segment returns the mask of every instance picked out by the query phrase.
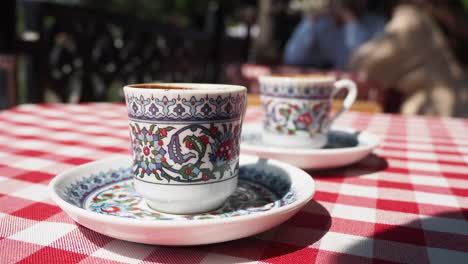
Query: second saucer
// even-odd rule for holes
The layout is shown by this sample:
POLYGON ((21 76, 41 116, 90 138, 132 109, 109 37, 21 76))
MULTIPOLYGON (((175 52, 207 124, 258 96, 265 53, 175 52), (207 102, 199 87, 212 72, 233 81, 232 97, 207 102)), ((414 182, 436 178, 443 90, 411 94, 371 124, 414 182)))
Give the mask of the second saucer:
POLYGON ((267 144, 263 139, 261 122, 253 122, 244 124, 241 137, 241 152, 247 154, 253 154, 263 158, 270 158, 280 160, 304 169, 320 169, 340 167, 354 163, 362 159, 371 153, 379 144, 379 140, 377 136, 368 132, 363 132, 357 133, 353 128, 345 128, 333 127, 328 133, 328 142, 326 146, 320 149, 306 148, 293 148, 272 146, 267 144))

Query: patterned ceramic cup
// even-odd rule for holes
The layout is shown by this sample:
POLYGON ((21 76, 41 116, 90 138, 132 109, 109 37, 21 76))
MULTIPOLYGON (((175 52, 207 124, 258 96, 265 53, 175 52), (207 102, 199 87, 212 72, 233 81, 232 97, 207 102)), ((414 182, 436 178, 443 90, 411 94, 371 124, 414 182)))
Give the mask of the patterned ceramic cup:
POLYGON ((246 106, 246 87, 230 85, 174 83, 172 84, 141 84, 124 86, 124 91, 128 112, 131 143, 133 154, 134 185, 137 192, 141 194, 151 208, 167 213, 186 214, 205 212, 220 207, 236 188, 237 184, 239 152, 239 140, 242 121, 246 106))
POLYGON ((278 75, 274 76, 261 76, 259 79, 260 83, 261 99, 265 115, 263 134, 263 139, 266 144, 276 146, 311 148, 322 148, 327 142, 327 133, 332 122, 353 104, 357 95, 357 89, 355 83, 349 80, 342 80, 336 81, 334 76, 324 75, 278 75), (347 89, 348 93, 341 109, 332 117, 330 115, 331 105, 331 101, 337 92, 342 89, 347 89))

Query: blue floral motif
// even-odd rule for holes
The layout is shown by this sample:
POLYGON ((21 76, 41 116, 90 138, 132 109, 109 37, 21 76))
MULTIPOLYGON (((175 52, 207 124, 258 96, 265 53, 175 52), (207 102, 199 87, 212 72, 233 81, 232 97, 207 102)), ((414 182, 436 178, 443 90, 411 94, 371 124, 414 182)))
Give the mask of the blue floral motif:
POLYGON ((143 114, 147 105, 150 104, 150 99, 148 98, 145 99, 143 96, 140 96, 137 100, 133 101, 139 106, 136 112, 138 114, 143 114))
POLYGON ((140 95, 136 96, 130 94, 126 94, 126 99, 129 118, 134 120, 151 121, 182 121, 186 122, 205 121, 212 121, 233 120, 240 119, 244 113, 246 100, 245 94, 239 94, 210 97, 209 95, 197 97, 192 95, 190 98, 181 98, 179 94, 176 98, 168 98, 167 96, 146 98, 140 95))
POLYGON ((232 110, 233 109, 231 104, 229 103, 225 106, 224 111, 225 109, 226 113, 230 113, 232 110))
POLYGON ((138 105, 134 102, 132 104, 132 110, 135 112, 137 112, 139 108, 138 109, 138 105))
POLYGON ((144 127, 138 131, 134 128, 132 129, 133 139, 132 144, 134 153, 142 153, 142 156, 134 160, 134 163, 137 167, 141 178, 145 175, 149 175, 154 176, 158 179, 161 179, 159 174, 163 174, 162 169, 163 164, 164 160, 163 158, 167 151, 162 147, 162 139, 167 136, 167 132, 163 132, 160 130, 155 131, 154 127, 149 130, 145 127, 144 127))
POLYGON ((267 96, 276 97, 286 97, 300 99, 310 99, 321 100, 330 98, 334 86, 333 85, 334 82, 328 82, 330 83, 316 84, 310 85, 305 87, 293 86, 289 84, 278 85, 268 84, 261 84, 260 89, 262 94, 267 96))
POLYGON ((203 104, 205 100, 202 98, 199 99, 201 100, 197 100, 193 95, 190 99, 191 100, 182 99, 182 103, 190 107, 190 113, 191 115, 195 115, 197 112, 197 107, 203 104))
POLYGON ((159 110, 156 105, 155 103, 152 103, 149 108, 149 112, 152 116, 156 116, 156 114, 159 110))
POLYGON ((120 181, 129 180, 133 178, 131 168, 119 168, 119 169, 107 171, 103 171, 84 178, 76 182, 71 184, 64 190, 63 194, 68 202, 82 208, 84 204, 84 200, 89 193, 99 188, 110 184, 115 183, 116 179, 112 177, 112 173, 118 173, 120 181), (82 185, 86 185, 88 190, 77 188, 82 185))
POLYGON ((294 135, 298 133, 307 133, 310 135, 323 132, 326 128, 326 124, 328 116, 327 114, 331 105, 329 100, 318 101, 311 103, 306 102, 292 103, 277 100, 269 99, 262 102, 262 106, 266 115, 264 122, 264 129, 265 129, 273 133, 287 135, 294 135))
POLYGON ((157 169, 156 165, 157 164, 153 163, 148 162, 148 163, 142 160, 143 161, 140 161, 138 165, 139 165, 140 168, 146 172, 151 172, 149 173, 153 172, 153 170, 157 169))
POLYGON ((221 109, 224 104, 228 101, 228 98, 223 98, 220 96, 219 95, 216 99, 212 98, 209 99, 209 102, 216 107, 216 112, 221 112, 221 109))
POLYGON ((133 176, 130 168, 121 168, 113 170, 105 171, 90 175, 85 175, 77 181, 65 186, 61 197, 71 204, 89 211, 105 215, 111 215, 117 217, 144 220, 188 221, 202 219, 215 219, 228 218, 265 212, 291 204, 297 201, 299 194, 291 185, 290 178, 280 171, 263 170, 254 165, 240 166, 239 173, 239 185, 235 192, 226 202, 223 207, 211 212, 193 215, 175 215, 162 213, 149 209, 143 199, 135 190, 131 180, 133 176), (77 186, 86 186, 86 190, 82 190, 77 186))
POLYGON ((240 115, 243 115, 245 111, 245 105, 246 103, 245 98, 238 95, 236 97, 232 99, 232 100, 234 104, 235 108, 234 112, 236 113, 240 113, 240 115))
POLYGON ((183 108, 181 104, 177 104, 177 105, 174 109, 175 113, 179 116, 181 116, 185 111, 184 106, 183 108))
POLYGON ((159 98, 155 98, 154 100, 156 104, 163 107, 163 114, 166 115, 169 113, 169 107, 175 105, 176 103, 176 99, 174 98, 171 100, 170 100, 165 96, 164 96, 161 101, 159 98))
POLYGON ((206 116, 207 116, 212 112, 212 108, 207 104, 205 104, 201 109, 202 113, 206 116))

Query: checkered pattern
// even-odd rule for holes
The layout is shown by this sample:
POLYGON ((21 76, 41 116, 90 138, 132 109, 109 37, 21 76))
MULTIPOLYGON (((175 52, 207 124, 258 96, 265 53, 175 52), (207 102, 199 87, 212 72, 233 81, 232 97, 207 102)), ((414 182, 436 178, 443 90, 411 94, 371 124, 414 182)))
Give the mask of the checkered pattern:
MULTIPOLYGON (((415 263, 468 263, 468 120, 443 118, 406 117, 378 114, 348 113, 339 120, 340 124, 374 132, 384 139, 381 147, 372 155, 355 165, 343 168, 308 172, 316 179, 317 189, 314 199, 292 219, 277 228, 259 235, 231 242, 195 247, 164 247, 144 245, 112 239, 77 225, 48 198, 47 185, 54 175, 78 165, 120 153, 129 153, 126 111, 124 105, 106 104, 86 104, 82 105, 26 105, 0 113, 0 263, 155 263, 221 263, 244 262, 277 263, 392 263, 396 262, 415 263)), ((260 109, 254 108, 247 112, 246 123, 262 119, 260 109)))

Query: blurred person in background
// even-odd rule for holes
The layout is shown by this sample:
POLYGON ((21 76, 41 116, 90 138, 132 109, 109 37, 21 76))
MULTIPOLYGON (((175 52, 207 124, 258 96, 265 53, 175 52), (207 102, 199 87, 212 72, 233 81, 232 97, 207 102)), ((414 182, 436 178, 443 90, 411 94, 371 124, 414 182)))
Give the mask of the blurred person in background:
POLYGON ((368 7, 371 1, 363 0, 313 0, 303 19, 297 26, 287 43, 284 53, 283 60, 285 64, 306 67, 312 67, 322 69, 327 69, 331 68, 341 70, 345 69, 352 52, 366 42, 383 31, 386 20, 384 16, 370 12, 368 7))
POLYGON ((415 114, 468 117, 468 19, 467 6, 460 0, 441 1, 437 0, 401 0, 395 1, 389 6, 392 16, 382 35, 359 48, 351 59, 350 68, 364 79, 379 82, 382 87, 389 89, 395 89, 402 94, 403 101, 399 111, 404 114, 415 114))

